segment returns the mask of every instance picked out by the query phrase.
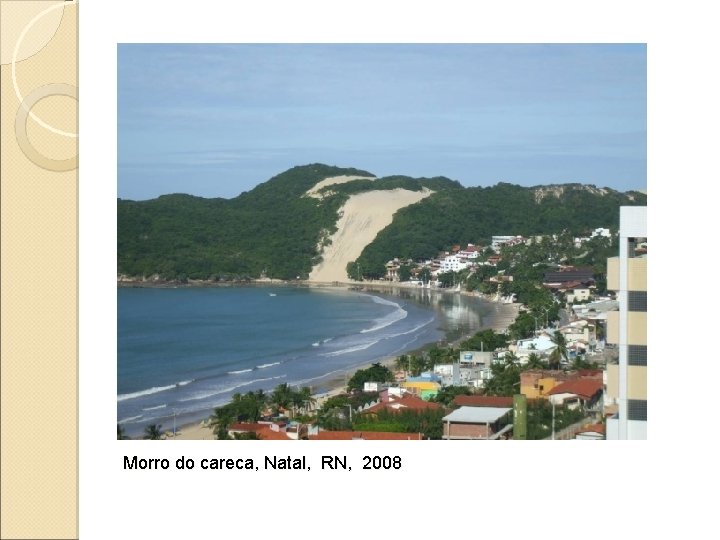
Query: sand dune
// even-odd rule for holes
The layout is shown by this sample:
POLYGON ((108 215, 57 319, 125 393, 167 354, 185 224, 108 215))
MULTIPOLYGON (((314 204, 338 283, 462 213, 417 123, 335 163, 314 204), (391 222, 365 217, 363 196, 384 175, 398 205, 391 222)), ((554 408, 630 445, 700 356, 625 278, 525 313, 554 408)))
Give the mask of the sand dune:
MULTIPOLYGON (((348 281, 346 270, 347 263, 356 259, 365 247, 374 240, 378 233, 392 222, 393 215, 400 209, 415 203, 432 194, 431 190, 424 188, 421 192, 402 189, 370 191, 351 196, 339 212, 340 217, 337 223, 338 230, 330 239, 332 243, 324 248, 322 255, 323 261, 314 267, 309 277, 310 281, 319 282, 348 281)), ((315 186, 314 190, 319 186, 327 179, 315 186)))
POLYGON ((321 198, 319 190, 327 186, 335 184, 340 184, 359 179, 365 179, 374 180, 375 177, 358 176, 350 175, 341 175, 343 176, 329 177, 319 182, 304 194, 316 198, 321 198))

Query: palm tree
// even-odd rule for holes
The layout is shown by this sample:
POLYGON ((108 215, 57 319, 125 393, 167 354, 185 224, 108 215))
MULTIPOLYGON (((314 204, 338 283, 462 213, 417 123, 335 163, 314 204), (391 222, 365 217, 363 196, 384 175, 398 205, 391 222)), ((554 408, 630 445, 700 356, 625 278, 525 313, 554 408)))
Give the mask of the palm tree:
POLYGON ((161 430, 162 424, 151 424, 145 427, 145 432, 144 439, 157 440, 161 439, 162 434, 161 430))
POLYGON ((519 361, 519 359, 515 353, 511 351, 507 351, 503 357, 505 363, 505 367, 509 368, 516 367, 519 361))
POLYGON ((216 408, 215 413, 211 415, 209 424, 213 429, 214 434, 218 440, 225 440, 229 439, 228 429, 231 419, 228 415, 227 409, 221 408, 216 408))
POLYGON ((406 372, 410 371, 409 370, 409 359, 407 355, 404 354, 398 357, 397 357, 395 361, 395 365, 396 369, 406 372))
POLYGON ((304 387, 299 390, 298 394, 299 396, 305 412, 309 412, 310 408, 315 406, 317 401, 313 396, 311 388, 307 387, 304 387))
POLYGON ((556 330, 550 340, 555 344, 555 348, 550 355, 549 361, 551 369, 559 369, 562 358, 566 360, 568 359, 567 343, 564 334, 558 330, 556 330))
POLYGON ((252 421, 257 421, 262 415, 264 410, 267 403, 268 397, 262 389, 253 392, 249 392, 247 399, 251 402, 252 414, 252 421))
POLYGON ((276 387, 272 394, 270 398, 271 403, 277 412, 281 409, 286 409, 291 405, 293 392, 289 387, 287 383, 282 383, 276 387))
POLYGON ((526 365, 527 369, 547 369, 548 366, 546 362, 543 361, 539 355, 535 353, 531 353, 528 357, 528 361, 526 365))

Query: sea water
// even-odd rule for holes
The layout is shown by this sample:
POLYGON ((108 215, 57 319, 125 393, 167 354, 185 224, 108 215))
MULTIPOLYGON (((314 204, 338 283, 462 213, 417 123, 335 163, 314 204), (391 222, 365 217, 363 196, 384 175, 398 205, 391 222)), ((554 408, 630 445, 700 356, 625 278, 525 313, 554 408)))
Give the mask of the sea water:
POLYGON ((160 423, 165 431, 176 425, 209 416, 213 408, 228 402, 234 393, 263 389, 269 391, 281 383, 297 386, 309 386, 315 393, 327 390, 324 384, 358 366, 405 352, 442 339, 445 331, 455 328, 465 330, 481 327, 481 314, 450 295, 396 297, 373 292, 297 287, 239 287, 235 288, 118 288, 117 420, 129 435, 138 435, 147 424, 160 423))

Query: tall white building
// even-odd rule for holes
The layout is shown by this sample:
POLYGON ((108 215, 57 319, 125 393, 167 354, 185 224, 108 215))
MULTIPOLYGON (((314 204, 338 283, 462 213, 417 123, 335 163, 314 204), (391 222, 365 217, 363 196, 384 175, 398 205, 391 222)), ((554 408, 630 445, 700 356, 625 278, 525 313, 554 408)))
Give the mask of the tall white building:
POLYGON ((617 405, 618 413, 608 419, 606 426, 606 439, 647 439, 647 260, 646 249, 637 249, 640 243, 646 241, 647 231, 646 207, 620 207, 619 257, 608 258, 607 289, 617 291, 619 311, 608 313, 607 326, 607 342, 618 346, 619 355, 618 362, 607 366, 607 383, 605 405, 617 405))

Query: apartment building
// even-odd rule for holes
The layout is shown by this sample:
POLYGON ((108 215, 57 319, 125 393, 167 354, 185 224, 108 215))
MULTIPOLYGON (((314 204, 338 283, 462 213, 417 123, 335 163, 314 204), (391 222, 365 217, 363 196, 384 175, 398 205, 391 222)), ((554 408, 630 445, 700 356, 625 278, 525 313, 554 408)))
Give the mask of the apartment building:
POLYGON ((617 363, 608 364, 605 400, 605 406, 617 406, 617 413, 607 419, 606 439, 647 439, 647 249, 638 246, 646 246, 647 228, 646 207, 620 207, 619 256, 608 259, 607 288, 616 291, 620 310, 608 313, 607 324, 607 343, 617 345, 619 354, 617 363))

